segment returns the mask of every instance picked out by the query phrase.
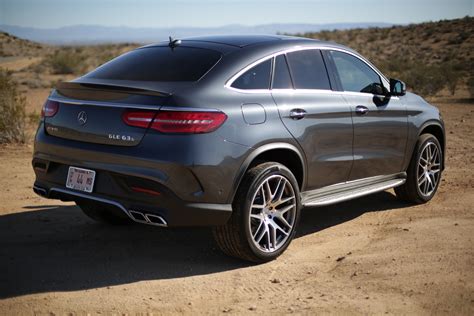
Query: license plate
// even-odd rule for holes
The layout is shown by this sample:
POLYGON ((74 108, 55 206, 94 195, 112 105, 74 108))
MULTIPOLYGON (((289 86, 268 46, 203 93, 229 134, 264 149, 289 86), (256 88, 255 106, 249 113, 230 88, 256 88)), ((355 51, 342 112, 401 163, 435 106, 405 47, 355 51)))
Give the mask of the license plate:
POLYGON ((93 189, 96 171, 74 167, 69 167, 69 169, 66 183, 66 187, 72 189, 86 192, 91 193, 93 189))

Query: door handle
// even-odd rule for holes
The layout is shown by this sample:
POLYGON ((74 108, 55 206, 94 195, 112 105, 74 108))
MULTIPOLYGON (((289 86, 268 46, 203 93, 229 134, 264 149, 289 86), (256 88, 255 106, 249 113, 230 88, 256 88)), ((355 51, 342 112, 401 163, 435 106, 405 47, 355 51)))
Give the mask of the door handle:
POLYGON ((305 117, 307 113, 304 109, 292 109, 290 112, 290 118, 294 119, 295 120, 299 120, 305 117))
POLYGON ((364 115, 368 113, 369 111, 369 110, 366 106, 358 105, 357 107, 356 105, 355 112, 359 115, 364 115))

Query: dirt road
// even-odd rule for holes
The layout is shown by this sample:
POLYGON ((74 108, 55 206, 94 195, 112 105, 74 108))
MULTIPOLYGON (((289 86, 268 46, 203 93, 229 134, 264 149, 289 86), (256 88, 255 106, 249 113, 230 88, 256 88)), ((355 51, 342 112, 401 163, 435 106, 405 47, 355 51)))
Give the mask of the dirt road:
POLYGON ((37 197, 32 192, 33 173, 30 166, 31 146, 7 146, 0 149, 0 314, 67 313, 102 313, 273 314, 355 313, 366 314, 474 314, 474 104, 441 104, 441 108, 447 125, 447 167, 438 195, 428 205, 412 206, 397 201, 391 191, 328 207, 304 210, 298 235, 286 252, 276 261, 261 265, 250 265, 223 255, 216 249, 209 229, 160 229, 146 226, 112 227, 97 224, 88 219, 73 205, 37 197))

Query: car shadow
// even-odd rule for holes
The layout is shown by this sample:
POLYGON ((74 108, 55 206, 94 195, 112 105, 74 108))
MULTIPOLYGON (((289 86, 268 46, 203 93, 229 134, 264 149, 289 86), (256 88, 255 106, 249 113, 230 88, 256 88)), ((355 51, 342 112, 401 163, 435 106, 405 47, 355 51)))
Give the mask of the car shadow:
POLYGON ((357 218, 365 213, 377 211, 387 211, 410 206, 408 203, 400 200, 393 194, 386 191, 352 200, 340 203, 322 207, 305 208, 302 212, 296 238, 323 230, 327 228, 335 226, 357 218))
MULTIPOLYGON (((5 298, 37 293, 61 291, 73 291, 125 284, 145 280, 167 279, 209 274, 250 266, 249 263, 225 256, 216 247, 209 228, 192 228, 166 229, 137 224, 122 226, 109 226, 96 223, 85 217, 77 207, 48 205, 44 207, 25 206, 26 211, 0 216, 0 299, 5 298)), ((395 199, 390 193, 383 192, 366 198, 321 208, 304 210, 297 237, 313 233, 351 220, 367 212, 387 210, 406 206, 395 199)))

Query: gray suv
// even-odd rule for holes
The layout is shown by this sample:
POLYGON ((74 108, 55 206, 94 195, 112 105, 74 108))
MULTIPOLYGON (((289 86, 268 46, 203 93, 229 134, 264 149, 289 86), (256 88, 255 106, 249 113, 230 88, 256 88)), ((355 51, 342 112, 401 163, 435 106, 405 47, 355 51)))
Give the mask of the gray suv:
POLYGON ((59 84, 46 101, 37 133, 32 164, 36 175, 33 191, 44 197, 75 202, 87 216, 100 222, 122 224, 133 221, 158 226, 212 226, 217 245, 227 254, 255 262, 263 262, 274 259, 286 249, 294 236, 302 207, 326 205, 393 188, 399 198, 415 203, 425 203, 435 195, 444 168, 445 132, 439 111, 420 97, 406 91, 402 81, 387 78, 363 57, 349 48, 333 43, 283 36, 211 36, 169 41, 136 49, 118 57, 76 80, 59 84))

